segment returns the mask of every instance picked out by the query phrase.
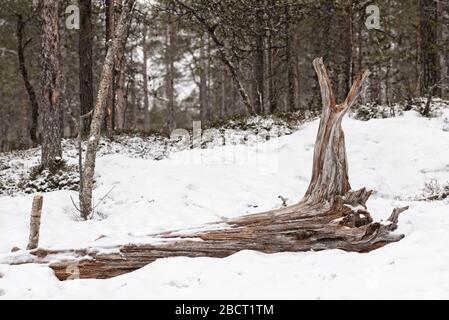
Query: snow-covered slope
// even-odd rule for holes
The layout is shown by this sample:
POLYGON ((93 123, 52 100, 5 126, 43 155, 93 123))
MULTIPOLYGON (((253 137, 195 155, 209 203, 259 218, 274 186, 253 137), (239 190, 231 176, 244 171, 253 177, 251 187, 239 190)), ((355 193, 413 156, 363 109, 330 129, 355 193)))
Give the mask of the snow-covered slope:
MULTIPOLYGON (((135 272, 108 280, 79 280, 59 282, 48 267, 32 265, 11 266, 0 263, 0 298, 229 298, 308 298, 312 299, 345 298, 449 298, 449 199, 434 202, 414 201, 423 191, 426 183, 437 180, 442 186, 449 181, 449 132, 443 130, 445 117, 449 117, 449 110, 445 109, 442 116, 430 119, 423 118, 413 111, 406 112, 401 117, 360 121, 349 118, 344 120, 351 183, 354 190, 364 186, 377 191, 368 202, 368 208, 376 220, 383 219, 389 215, 393 207, 411 205, 401 217, 398 231, 407 235, 403 240, 367 254, 348 253, 337 250, 317 252, 266 254, 244 251, 224 259, 202 258, 174 258, 159 260, 135 272)), ((154 232, 198 226, 204 223, 279 207, 282 203, 278 196, 288 197, 288 205, 299 201, 307 187, 310 176, 314 142, 318 124, 317 120, 306 124, 292 134, 251 146, 228 146, 177 152, 160 161, 135 158, 120 154, 103 155, 98 160, 95 199, 99 200, 113 188, 97 209, 95 218, 86 222, 79 221, 69 196, 76 198, 76 191, 58 191, 45 194, 40 246, 51 248, 95 246, 144 241, 154 232)), ((24 248, 27 241, 31 195, 0 198, 0 260, 15 246, 24 248)))

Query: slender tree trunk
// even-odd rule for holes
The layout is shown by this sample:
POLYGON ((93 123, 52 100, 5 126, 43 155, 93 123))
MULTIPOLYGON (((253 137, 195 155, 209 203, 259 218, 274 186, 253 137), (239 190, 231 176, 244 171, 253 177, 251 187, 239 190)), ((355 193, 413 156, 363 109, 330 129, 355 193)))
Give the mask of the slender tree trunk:
POLYGON ((221 73, 221 82, 220 99, 221 103, 220 112, 220 117, 222 118, 226 118, 229 114, 229 105, 228 107, 229 100, 227 97, 228 92, 227 89, 228 88, 227 83, 228 81, 227 70, 225 66, 222 66, 221 73))
POLYGON ((176 53, 176 24, 175 19, 173 14, 174 6, 174 2, 170 0, 168 6, 168 19, 167 40, 166 38, 167 45, 166 68, 167 68, 166 81, 167 110, 167 128, 168 132, 172 132, 176 128, 175 109, 174 84, 175 71, 174 64, 176 53))
POLYGON ((31 107, 31 114, 30 137, 34 147, 38 144, 37 130, 38 124, 39 107, 35 92, 33 87, 29 79, 28 72, 26 67, 25 56, 24 57, 25 46, 28 42, 24 43, 24 37, 23 33, 25 26, 22 15, 17 14, 17 27, 16 31, 17 43, 18 56, 19 64, 19 69, 27 92, 31 107))
POLYGON ((363 58, 363 35, 365 15, 364 16, 365 8, 364 6, 363 9, 358 12, 359 16, 357 22, 358 39, 357 40, 357 72, 359 72, 362 70, 363 58))
MULTIPOLYGON (((107 103, 105 119, 105 127, 108 134, 111 135, 114 129, 114 122, 115 100, 115 75, 113 72, 111 80, 112 83, 108 90, 107 103)), ((112 40, 114 32, 115 26, 115 0, 105 0, 106 2, 106 50, 108 50, 112 40)))
POLYGON ((346 7, 346 26, 345 39, 346 39, 344 51, 345 51, 344 60, 344 80, 342 92, 346 93, 352 85, 353 73, 353 52, 352 48, 353 44, 353 32, 354 34, 353 25, 353 0, 348 0, 346 7))
POLYGON ((60 115, 60 102, 61 98, 60 83, 59 54, 58 0, 42 0, 42 49, 41 47, 42 58, 41 85, 42 89, 42 100, 40 105, 43 118, 42 158, 42 165, 47 168, 62 158, 60 115))
MULTIPOLYGON (((93 40, 91 16, 92 16, 92 5, 91 0, 79 0, 80 10, 80 18, 79 41, 79 69, 80 113, 81 115, 85 115, 92 111, 93 107, 93 60, 92 56, 93 46, 93 40)), ((87 134, 90 126, 90 121, 91 117, 82 117, 83 121, 80 125, 80 128, 83 135, 87 134)))
POLYGON ((142 66, 143 70, 142 69, 143 85, 143 93, 144 111, 143 109, 144 119, 143 128, 146 132, 150 127, 150 114, 149 110, 150 106, 149 103, 148 80, 148 61, 149 57, 148 54, 147 37, 148 29, 145 21, 143 22, 142 39, 143 62, 142 66))
MULTIPOLYGON (((131 81, 130 87, 131 95, 131 112, 132 118, 131 116, 132 122, 131 120, 130 126, 132 130, 138 130, 138 111, 139 109, 136 97, 136 90, 137 90, 136 86, 136 82, 133 78, 131 81)), ((144 128, 144 130, 148 130, 150 128, 144 128)))
MULTIPOLYGON (((295 54, 294 63, 295 85, 296 90, 295 91, 295 95, 296 107, 301 110, 301 96, 300 67, 300 55, 301 49, 299 44, 300 42, 300 34, 298 33, 292 32, 292 36, 294 40, 294 50, 295 54)), ((303 113, 305 110, 303 106, 302 108, 303 113)))
POLYGON ((440 79, 439 73, 440 67, 439 62, 438 51, 435 47, 437 40, 437 26, 438 16, 436 2, 435 0, 419 0, 419 6, 420 20, 419 24, 420 40, 420 64, 421 68, 420 73, 420 95, 427 95, 428 91, 434 88, 432 94, 440 95, 441 91, 436 85, 440 79))
POLYGON ((269 34, 267 40, 268 43, 267 48, 267 79, 268 109, 267 107, 268 113, 274 113, 276 110, 275 90, 274 85, 274 77, 273 60, 272 39, 271 31, 269 31, 269 34))
POLYGON ((442 86, 442 90, 441 96, 445 99, 449 99, 449 1, 438 1, 439 24, 439 62, 441 67, 440 80, 442 86))
POLYGON ((121 68, 118 74, 118 78, 116 82, 116 86, 115 95, 116 93, 115 104, 115 129, 122 130, 124 129, 125 116, 126 92, 126 87, 125 89, 126 81, 125 83, 126 78, 124 68, 121 68))
MULTIPOLYGON (((211 99, 211 95, 213 79, 212 69, 211 54, 211 50, 212 50, 209 36, 207 36, 206 39, 206 47, 204 55, 205 59, 206 73, 206 79, 205 90, 206 94, 205 98, 206 114, 207 121, 209 121, 212 117, 211 99)), ((216 96, 214 101, 216 106, 216 96)))
MULTIPOLYGON (((391 77, 393 60, 392 58, 393 50, 388 46, 385 56, 386 59, 385 76, 383 81, 385 86, 384 99, 382 99, 382 103, 386 104, 390 107, 391 89, 391 77)), ((391 30, 391 1, 387 0, 387 6, 385 22, 385 29, 386 33, 390 34, 391 30)), ((390 38, 389 41, 393 41, 390 38)))
POLYGON ((206 51, 206 44, 203 37, 201 37, 200 50, 200 81, 199 85, 200 111, 200 119, 202 124, 206 124, 209 120, 209 112, 208 93, 208 89, 207 78, 208 74, 207 72, 206 51))
MULTIPOLYGON (((274 61, 274 48, 273 50, 274 43, 273 38, 274 40, 274 34, 272 17, 268 18, 267 37, 267 74, 266 79, 267 77, 268 111, 270 113, 274 113, 277 109, 277 104, 275 82, 275 72, 273 67, 274 61)), ((275 0, 270 0, 270 6, 275 6, 275 0)))
MULTIPOLYGON (((123 130, 124 128, 126 100, 125 96, 126 94, 126 87, 125 89, 126 80, 125 67, 126 69, 125 48, 126 40, 124 40, 122 48, 121 46, 116 54, 116 60, 114 64, 115 72, 114 71, 115 83, 115 99, 114 120, 116 129, 123 130)), ((122 0, 115 0, 115 4, 118 9, 122 6, 122 0)), ((117 20, 115 18, 115 23, 117 20)))
POLYGON ((265 102, 265 90, 264 86, 265 82, 265 74, 264 70, 265 66, 264 47, 264 38, 265 36, 263 12, 259 7, 256 12, 256 16, 254 29, 256 33, 255 40, 255 44, 253 62, 253 74, 254 80, 253 91, 254 99, 253 97, 255 113, 261 114, 263 110, 265 102))
MULTIPOLYGON (((133 121, 132 116, 132 107, 130 107, 130 99, 129 99, 131 95, 130 92, 132 83, 135 76, 133 71, 131 70, 132 66, 132 58, 129 60, 131 60, 129 64, 130 68, 125 71, 125 75, 129 75, 130 79, 126 82, 126 80, 123 86, 124 88, 124 96, 125 102, 124 100, 123 122, 123 129, 127 129, 128 130, 132 129, 132 125, 133 121)), ((132 52, 131 55, 132 57, 132 52)))
POLYGON ((114 62, 114 58, 116 53, 126 40, 126 37, 130 23, 133 8, 134 4, 134 0, 124 0, 123 5, 122 12, 110 46, 109 46, 103 66, 99 87, 97 99, 94 110, 90 130, 90 137, 88 141, 82 177, 82 185, 80 189, 83 191, 79 194, 81 217, 87 220, 92 213, 93 209, 92 197, 97 147, 100 139, 102 125, 107 105, 107 99, 112 79, 114 62))
MULTIPOLYGON (((268 13, 268 17, 265 22, 265 27, 266 31, 265 32, 266 37, 264 51, 265 49, 265 92, 264 94, 265 98, 264 113, 271 113, 271 94, 270 96, 271 85, 270 81, 271 81, 273 69, 272 62, 272 21, 272 16, 268 13)), ((267 2, 270 9, 273 2, 271 0, 267 2)))
POLYGON ((289 3, 286 3, 284 9, 285 20, 284 25, 286 54, 287 74, 287 103, 286 110, 290 110, 293 111, 297 109, 296 102, 296 97, 295 92, 296 94, 295 81, 295 72, 293 55, 292 50, 292 37, 290 27, 291 22, 290 11, 290 7, 289 3))
POLYGON ((242 101, 247 113, 255 114, 255 110, 253 106, 250 101, 250 99, 242 82, 235 66, 231 61, 229 57, 227 56, 226 51, 224 48, 219 48, 219 52, 221 59, 228 68, 230 72, 231 76, 242 101))

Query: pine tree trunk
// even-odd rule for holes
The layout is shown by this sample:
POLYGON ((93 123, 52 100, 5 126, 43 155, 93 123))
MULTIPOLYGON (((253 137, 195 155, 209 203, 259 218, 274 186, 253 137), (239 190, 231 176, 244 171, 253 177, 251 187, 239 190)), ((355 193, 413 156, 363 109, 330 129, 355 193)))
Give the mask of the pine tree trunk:
POLYGON ((27 92, 31 107, 31 114, 30 137, 34 147, 38 144, 37 130, 38 124, 39 107, 35 92, 33 87, 29 79, 28 72, 26 66, 25 58, 24 54, 26 43, 24 43, 24 37, 23 33, 25 26, 22 15, 17 14, 17 27, 16 31, 19 68, 27 92))
POLYGON ((228 116, 229 110, 228 102, 229 100, 227 97, 227 78, 228 80, 226 69, 224 65, 221 70, 220 91, 220 118, 225 118, 228 116))
POLYGON ((207 123, 209 119, 209 111, 208 94, 207 75, 208 77, 207 70, 206 56, 205 49, 206 44, 202 36, 200 46, 201 46, 200 51, 200 80, 199 87, 200 109, 200 119, 203 125, 207 123))
POLYGON ((353 71, 353 54, 352 50, 353 42, 353 5, 352 0, 348 0, 345 8, 346 10, 346 21, 344 39, 345 37, 344 60, 344 73, 343 71, 344 76, 342 92, 346 93, 352 85, 353 71))
MULTIPOLYGON (((106 109, 105 122, 105 127, 108 135, 111 135, 114 129, 115 92, 115 75, 113 72, 111 80, 111 85, 108 90, 106 109)), ((111 44, 115 29, 115 0, 105 0, 106 4, 106 18, 105 22, 106 26, 106 50, 108 50, 111 44)))
POLYGON ((174 6, 174 2, 170 0, 168 6, 168 22, 167 37, 166 41, 167 45, 166 68, 167 68, 166 81, 167 110, 167 129, 170 134, 176 127, 175 111, 174 82, 174 71, 175 73, 174 64, 176 52, 176 31, 175 20, 173 14, 174 6))
MULTIPOLYGON (((136 97, 136 90, 137 90, 136 86, 136 82, 133 78, 133 80, 131 80, 130 88, 131 94, 131 114, 130 129, 134 130, 138 130, 138 116, 139 106, 136 97)), ((147 129, 143 128, 145 129, 143 130, 149 130, 147 129)))
MULTIPOLYGON (((384 103, 388 105, 389 107, 391 104, 391 81, 393 65, 393 51, 390 45, 387 51, 386 56, 387 56, 385 76, 385 96, 384 103)), ((387 12, 385 22, 386 20, 385 27, 385 31, 390 34, 391 32, 391 1, 389 0, 387 2, 387 12)))
MULTIPOLYGON (((271 15, 267 22, 267 42, 266 40, 267 64, 266 62, 267 68, 266 76, 267 82, 267 107, 266 111, 269 113, 274 113, 277 107, 276 103, 276 99, 274 81, 274 71, 273 64, 274 60, 273 53, 273 37, 274 39, 273 32, 273 23, 271 15)), ((270 7, 274 6, 275 3, 274 0, 270 0, 270 7)))
POLYGON ((146 39, 147 41, 147 35, 148 29, 147 31, 146 20, 143 23, 143 29, 142 33, 143 35, 142 40, 143 62, 142 66, 143 70, 142 69, 143 85, 143 95, 144 109, 143 111, 144 115, 143 126, 143 130, 148 131, 150 127, 149 97, 148 86, 148 49, 146 39))
POLYGON ((43 118, 42 159, 42 165, 47 168, 62 158, 61 136, 60 115, 60 102, 61 98, 60 83, 59 54, 59 35, 58 0, 42 0, 42 45, 41 49, 42 57, 41 85, 42 89, 42 100, 40 105, 43 118))
POLYGON ((419 15, 420 20, 419 24, 420 40, 419 47, 420 45, 420 94, 426 97, 429 93, 439 95, 442 91, 436 87, 440 80, 439 73, 440 67, 439 63, 438 50, 434 49, 437 42, 437 29, 438 21, 436 1, 432 0, 419 0, 419 15))
POLYGON ((126 101, 125 94, 126 96, 125 79, 125 69, 122 65, 119 70, 117 81, 116 91, 115 92, 116 96, 115 101, 115 129, 122 130, 124 129, 125 121, 126 101))
POLYGON ((231 61, 226 52, 224 48, 219 48, 218 50, 222 60, 228 68, 237 91, 242 101, 244 107, 247 113, 254 114, 255 112, 254 106, 251 104, 250 99, 246 90, 243 84, 235 66, 231 61))
MULTIPOLYGON (((92 56, 93 40, 91 16, 92 16, 92 7, 91 0, 80 0, 80 18, 79 41, 79 73, 80 107, 80 115, 86 115, 93 110, 93 60, 92 56)), ((79 125, 83 135, 88 133, 90 125, 90 117, 82 117, 82 123, 79 125)))
POLYGON ((449 99, 449 1, 440 1, 439 3, 438 1, 439 23, 440 34, 439 41, 440 39, 439 57, 441 68, 440 80, 442 85, 442 98, 449 99))
POLYGON ((253 62, 253 75, 254 79, 253 92, 253 103, 256 114, 261 114, 263 112, 265 101, 265 69, 265 62, 264 41, 265 35, 263 13, 261 9, 257 9, 255 22, 254 29, 256 33, 255 38, 255 44, 253 62))
POLYGON ((286 110, 293 111, 297 109, 296 100, 295 75, 294 61, 292 53, 292 37, 290 27, 291 20, 290 13, 290 6, 288 2, 284 7, 285 13, 284 31, 285 33, 286 60, 287 68, 287 103, 286 110))
MULTIPOLYGON (((126 81, 126 77, 125 73, 126 63, 125 59, 126 39, 123 41, 123 46, 119 47, 119 48, 116 54, 116 59, 114 65, 115 71, 114 73, 116 86, 115 87, 115 106, 114 113, 115 129, 122 130, 124 129, 125 120, 126 102, 126 97, 125 99, 126 91, 125 85, 126 81)), ((115 4, 118 9, 122 6, 122 0, 116 0, 115 4)), ((128 34, 127 33, 126 38, 127 38, 128 34)))

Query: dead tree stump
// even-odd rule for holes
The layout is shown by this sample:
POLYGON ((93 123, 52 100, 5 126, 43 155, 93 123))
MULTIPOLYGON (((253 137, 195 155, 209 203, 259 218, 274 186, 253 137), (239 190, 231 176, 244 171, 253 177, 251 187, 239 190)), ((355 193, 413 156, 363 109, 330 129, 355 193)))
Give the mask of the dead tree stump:
POLYGON ((344 134, 341 125, 344 116, 357 99, 370 72, 366 71, 355 79, 347 98, 340 104, 336 104, 329 76, 321 58, 314 60, 313 64, 317 73, 323 102, 321 118, 315 146, 311 181, 303 199, 297 204, 271 211, 225 220, 196 229, 168 232, 152 235, 153 240, 146 244, 131 244, 109 248, 91 248, 75 250, 51 250, 39 249, 31 252, 35 257, 31 262, 49 263, 58 278, 62 280, 72 276, 71 271, 75 264, 81 278, 108 278, 135 270, 160 258, 180 256, 193 257, 225 257, 242 250, 255 250, 266 253, 335 249, 358 252, 367 252, 402 239, 404 235, 392 233, 397 227, 399 214, 408 208, 394 209, 389 219, 384 222, 374 222, 366 207, 366 203, 372 192, 365 189, 352 191, 349 183, 344 134))

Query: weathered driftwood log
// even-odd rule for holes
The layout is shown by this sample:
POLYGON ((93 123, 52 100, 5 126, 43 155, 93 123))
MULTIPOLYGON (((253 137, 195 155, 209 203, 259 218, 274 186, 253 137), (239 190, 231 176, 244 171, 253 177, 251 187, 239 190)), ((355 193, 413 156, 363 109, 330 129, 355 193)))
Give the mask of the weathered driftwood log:
POLYGON ((107 278, 133 271, 160 258, 180 256, 193 257, 224 257, 245 249, 261 251, 266 253, 334 249, 339 249, 357 252, 367 252, 402 239, 403 235, 392 233, 397 227, 398 215, 408 208, 395 209, 388 220, 384 222, 374 222, 367 210, 366 203, 372 192, 365 189, 351 191, 349 181, 344 136, 341 126, 342 118, 358 97, 369 73, 367 71, 357 77, 345 101, 340 104, 336 104, 330 80, 322 59, 315 59, 313 63, 319 79, 323 103, 322 115, 315 146, 312 176, 309 187, 303 199, 295 205, 258 214, 248 215, 211 224, 196 230, 175 231, 152 235, 154 240, 147 244, 130 244, 112 248, 94 248, 78 250, 52 250, 38 249, 32 252, 34 262, 49 263, 58 278, 62 280, 73 277, 74 272, 82 278, 107 278))

